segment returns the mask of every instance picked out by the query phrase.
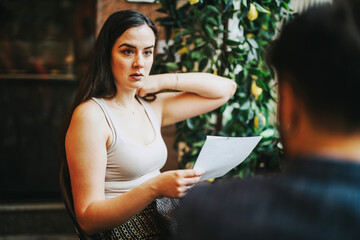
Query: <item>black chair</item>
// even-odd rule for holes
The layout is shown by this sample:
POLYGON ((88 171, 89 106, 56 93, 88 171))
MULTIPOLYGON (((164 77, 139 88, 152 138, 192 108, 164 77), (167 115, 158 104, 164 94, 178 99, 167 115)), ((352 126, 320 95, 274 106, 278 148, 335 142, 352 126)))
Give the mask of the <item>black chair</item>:
POLYGON ((75 227, 76 232, 80 240, 92 240, 85 233, 81 228, 77 220, 74 209, 72 193, 71 189, 71 185, 69 172, 66 160, 64 159, 61 163, 60 167, 60 171, 59 175, 60 179, 60 186, 65 206, 72 220, 75 227))

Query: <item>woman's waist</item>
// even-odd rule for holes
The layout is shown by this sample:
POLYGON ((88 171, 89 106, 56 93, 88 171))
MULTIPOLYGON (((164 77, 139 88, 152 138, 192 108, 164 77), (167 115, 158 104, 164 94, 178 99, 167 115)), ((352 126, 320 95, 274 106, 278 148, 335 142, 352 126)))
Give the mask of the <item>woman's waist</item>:
POLYGON ((134 179, 128 179, 130 180, 124 179, 107 179, 105 182, 105 197, 106 199, 118 196, 119 195, 123 194, 132 189, 142 184, 148 180, 159 175, 161 170, 157 169, 134 179))

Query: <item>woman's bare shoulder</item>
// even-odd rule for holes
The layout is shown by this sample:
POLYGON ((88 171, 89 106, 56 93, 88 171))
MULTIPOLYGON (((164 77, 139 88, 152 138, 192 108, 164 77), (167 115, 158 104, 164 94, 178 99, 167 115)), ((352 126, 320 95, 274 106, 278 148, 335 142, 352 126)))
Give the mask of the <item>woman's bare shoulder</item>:
POLYGON ((105 140, 109 136, 110 132, 105 116, 100 107, 97 103, 91 100, 89 100, 84 102, 77 106, 73 113, 67 135, 71 135, 78 136, 79 134, 82 136, 88 136, 95 135, 99 137, 103 136, 105 140))
POLYGON ((89 121, 89 123, 93 123, 97 124, 104 121, 105 117, 99 105, 94 101, 90 99, 82 103, 75 108, 72 118, 75 119, 82 121, 89 121))

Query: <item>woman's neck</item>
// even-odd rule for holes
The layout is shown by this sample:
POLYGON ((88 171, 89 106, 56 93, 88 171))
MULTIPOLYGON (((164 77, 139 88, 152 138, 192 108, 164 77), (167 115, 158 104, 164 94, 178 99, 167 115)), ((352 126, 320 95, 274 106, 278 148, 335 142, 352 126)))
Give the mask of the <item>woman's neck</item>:
POLYGON ((136 90, 126 91, 119 91, 119 88, 116 94, 113 98, 108 99, 109 102, 111 102, 111 106, 117 109, 119 109, 131 111, 133 112, 136 108, 138 104, 138 100, 136 98, 136 90))

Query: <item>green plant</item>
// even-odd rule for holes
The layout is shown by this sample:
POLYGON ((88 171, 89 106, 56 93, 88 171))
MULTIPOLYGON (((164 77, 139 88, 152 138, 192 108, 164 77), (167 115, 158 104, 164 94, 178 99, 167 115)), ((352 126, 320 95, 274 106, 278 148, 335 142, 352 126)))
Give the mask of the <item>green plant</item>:
POLYGON ((182 159, 179 164, 181 168, 189 168, 194 163, 205 140, 206 135, 239 136, 249 136, 260 135, 264 137, 251 155, 240 165, 229 173, 226 177, 241 177, 254 174, 259 169, 277 170, 279 166, 279 157, 281 152, 278 146, 279 138, 274 119, 276 95, 275 90, 275 83, 271 72, 264 62, 263 57, 264 50, 269 44, 276 32, 278 23, 291 13, 288 6, 289 0, 193 0, 189 1, 159 0, 160 6, 158 11, 167 15, 156 20, 165 30, 167 45, 163 54, 156 56, 154 68, 157 72, 179 71, 183 72, 192 71, 210 72, 233 79, 238 85, 237 91, 232 99, 226 104, 213 112, 196 117, 177 124, 175 147, 181 151, 182 159))

